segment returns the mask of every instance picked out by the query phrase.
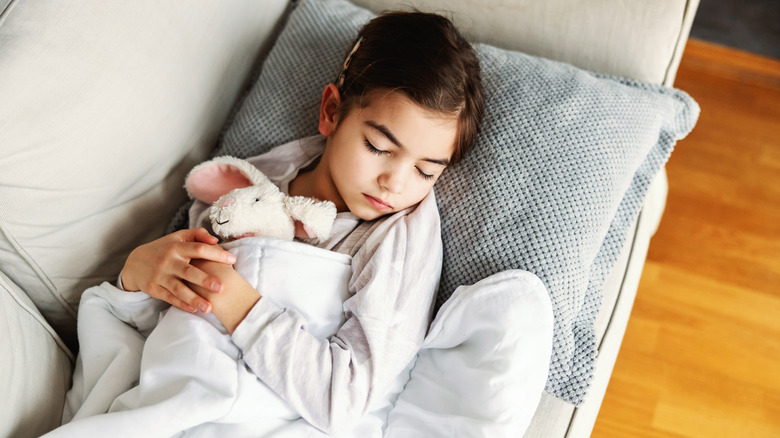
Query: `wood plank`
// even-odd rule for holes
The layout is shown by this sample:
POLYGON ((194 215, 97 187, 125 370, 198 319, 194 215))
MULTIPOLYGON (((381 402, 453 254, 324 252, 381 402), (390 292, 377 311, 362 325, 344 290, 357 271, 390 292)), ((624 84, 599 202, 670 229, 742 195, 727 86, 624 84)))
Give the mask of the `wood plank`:
POLYGON ((669 196, 663 220, 651 244, 627 331, 592 436, 597 437, 780 437, 780 62, 692 39, 687 45, 675 85, 697 99, 703 111, 691 136, 679 142, 668 164, 669 196))
POLYGON ((749 84, 780 90, 780 77, 777 73, 780 65, 780 61, 700 40, 691 39, 686 46, 684 54, 687 69, 699 72, 706 72, 727 79, 749 84))

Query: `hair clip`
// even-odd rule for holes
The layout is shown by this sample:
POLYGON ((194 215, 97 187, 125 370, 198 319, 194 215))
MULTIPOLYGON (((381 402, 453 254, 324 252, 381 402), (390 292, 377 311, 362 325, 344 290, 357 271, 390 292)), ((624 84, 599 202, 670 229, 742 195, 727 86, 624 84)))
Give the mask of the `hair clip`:
POLYGON ((345 59, 342 70, 337 79, 337 86, 339 90, 342 88, 345 78, 346 72, 350 64, 352 58, 355 53, 358 49, 364 37, 361 36, 345 59))

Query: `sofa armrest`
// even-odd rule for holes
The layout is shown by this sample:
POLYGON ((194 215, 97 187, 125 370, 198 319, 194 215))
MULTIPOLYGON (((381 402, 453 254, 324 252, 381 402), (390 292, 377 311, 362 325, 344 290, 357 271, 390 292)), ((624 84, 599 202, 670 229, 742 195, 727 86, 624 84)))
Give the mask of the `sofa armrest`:
POLYGON ((57 334, 45 320, 24 291, 11 281, 4 273, 0 272, 0 374, 0 386, 3 390, 3 396, 0 400, 0 411, 3 419, 0 423, 0 437, 37 437, 59 425, 65 394, 70 387, 75 358, 57 334))

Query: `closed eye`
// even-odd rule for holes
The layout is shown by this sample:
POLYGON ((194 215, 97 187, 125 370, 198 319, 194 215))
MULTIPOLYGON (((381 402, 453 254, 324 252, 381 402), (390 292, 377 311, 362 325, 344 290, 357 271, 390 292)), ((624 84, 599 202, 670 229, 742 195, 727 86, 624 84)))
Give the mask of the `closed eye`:
POLYGON ((364 143, 368 150, 370 152, 377 155, 385 155, 391 153, 388 151, 382 150, 375 147, 368 141, 369 140, 365 138, 364 143))
MULTIPOLYGON (((368 151, 376 155, 386 155, 392 153, 389 151, 379 149, 372 145, 368 139, 364 139, 364 143, 368 151)), ((428 181, 434 179, 436 175, 424 173, 420 168, 416 167, 417 172, 420 177, 428 181)))
POLYGON ((430 180, 434 179, 434 175, 425 173, 421 170, 421 169, 417 168, 416 169, 418 173, 422 178, 426 180, 430 180))

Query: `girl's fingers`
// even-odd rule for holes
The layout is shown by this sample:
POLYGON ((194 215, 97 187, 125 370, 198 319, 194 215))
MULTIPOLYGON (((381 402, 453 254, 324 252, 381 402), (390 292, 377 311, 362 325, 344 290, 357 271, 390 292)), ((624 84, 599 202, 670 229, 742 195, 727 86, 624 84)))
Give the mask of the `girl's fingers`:
POLYGON ((153 297, 169 303, 174 306, 190 313, 194 313, 197 309, 178 297, 172 293, 167 289, 161 286, 157 285, 156 287, 151 288, 148 294, 153 297))
POLYGON ((200 227, 195 229, 185 229, 174 232, 170 235, 163 237, 182 242, 201 242, 210 244, 214 244, 218 243, 218 238, 212 235, 204 228, 200 227))
MULTIPOLYGON (((222 285, 218 278, 209 275, 205 272, 189 263, 183 263, 178 268, 176 272, 179 278, 189 283, 194 284, 214 292, 220 292, 222 289, 222 285)), ((199 295, 188 288, 187 289, 198 297, 199 295)))
POLYGON ((212 245, 200 243, 185 243, 186 247, 184 254, 190 259, 200 259, 229 264, 235 263, 235 256, 228 251, 217 245, 212 245))
POLYGON ((205 243, 209 244, 214 245, 218 243, 218 238, 212 235, 204 228, 201 227, 193 230, 193 241, 205 243))
POLYGON ((176 281, 170 289, 172 295, 185 304, 194 311, 196 309, 203 313, 209 313, 211 310, 211 304, 189 288, 188 286, 180 281, 176 281))
POLYGON ((203 313, 207 313, 211 311, 211 304, 180 281, 176 280, 164 287, 160 286, 159 291, 158 298, 167 302, 174 306, 191 313, 198 311, 203 313))
POLYGON ((202 259, 225 264, 234 264, 235 256, 217 245, 218 239, 202 228, 193 230, 182 230, 140 246, 131 252, 123 268, 122 275, 123 286, 129 291, 143 290, 152 296, 188 312, 201 311, 205 313, 210 312, 212 307, 210 302, 195 292, 193 288, 202 288, 219 293, 223 287, 219 279, 191 265, 191 260, 202 259))

